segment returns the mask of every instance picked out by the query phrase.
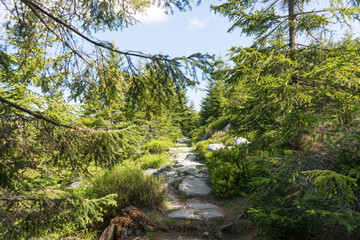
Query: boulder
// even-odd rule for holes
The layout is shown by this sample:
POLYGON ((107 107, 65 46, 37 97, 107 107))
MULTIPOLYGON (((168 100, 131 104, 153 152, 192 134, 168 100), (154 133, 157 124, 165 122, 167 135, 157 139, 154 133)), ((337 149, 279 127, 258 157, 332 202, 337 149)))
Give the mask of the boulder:
POLYGON ((202 196, 210 194, 211 189, 202 179, 196 178, 192 176, 190 176, 180 183, 179 188, 179 189, 183 194, 192 196, 197 195, 202 195, 202 196))
POLYGON ((196 215, 195 214, 195 210, 190 210, 191 209, 187 210, 179 210, 172 212, 168 215, 169 218, 174 219, 198 219, 200 218, 196 215))
POLYGON ((232 125, 233 124, 229 123, 223 128, 223 131, 227 132, 229 130, 232 125))
POLYGON ((204 141, 209 139, 209 136, 205 134, 199 141, 199 142, 204 141))
POLYGON ((208 151, 215 151, 220 149, 224 149, 225 147, 225 145, 221 144, 209 144, 207 148, 205 149, 208 151))
POLYGON ((234 142, 234 143, 236 146, 244 144, 247 145, 252 143, 247 140, 247 139, 240 137, 241 138, 236 138, 234 142))

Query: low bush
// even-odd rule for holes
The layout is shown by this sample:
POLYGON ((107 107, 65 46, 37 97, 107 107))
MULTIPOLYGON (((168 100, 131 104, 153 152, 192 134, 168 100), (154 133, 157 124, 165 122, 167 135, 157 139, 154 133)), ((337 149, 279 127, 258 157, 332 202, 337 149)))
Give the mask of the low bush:
POLYGON ((209 136, 212 136, 215 132, 220 131, 222 131, 227 124, 229 123, 227 119, 221 118, 218 119, 214 121, 209 124, 206 130, 206 134, 209 136))
POLYGON ((157 168, 161 167, 170 161, 170 157, 168 154, 164 153, 160 154, 147 154, 135 160, 140 166, 143 170, 150 168, 157 168))
POLYGON ((250 175, 248 162, 246 158, 246 153, 247 151, 245 147, 238 148, 219 150, 212 153, 210 157, 207 158, 206 163, 209 169, 209 174, 214 194, 219 197, 230 197, 238 195, 247 190, 249 181, 251 177, 250 175))
POLYGON ((202 127, 195 129, 194 130, 190 132, 190 136, 193 143, 195 143, 201 140, 201 139, 206 133, 206 126, 202 126, 202 127))
MULTIPOLYGON (((105 171, 97 175, 89 180, 89 184, 85 188, 85 195, 90 198, 98 198, 112 194, 117 194, 117 209, 121 209, 130 205, 137 206, 152 206, 161 204, 165 199, 166 190, 164 187, 162 179, 155 178, 152 176, 145 175, 142 169, 135 162, 127 162, 117 166, 110 170, 105 171)), ((108 211, 113 210, 117 210, 113 208, 108 211)))
POLYGON ((183 134, 176 132, 172 132, 167 135, 171 140, 174 144, 178 138, 179 139, 183 137, 183 134))
POLYGON ((196 146, 196 150, 197 152, 199 157, 204 160, 211 155, 211 152, 210 152, 205 149, 209 146, 207 145, 214 143, 214 141, 209 139, 209 140, 202 141, 197 143, 196 146))
POLYGON ((174 146, 173 142, 170 139, 164 138, 160 139, 153 139, 149 141, 142 146, 142 149, 147 151, 151 153, 152 154, 160 154, 168 150, 169 150, 170 147, 174 146))
POLYGON ((283 166, 276 168, 267 168, 267 176, 255 177, 251 183, 252 193, 247 195, 247 199, 251 204, 250 212, 254 223, 260 228, 260 233, 270 239, 325 239, 355 239, 355 235, 360 231, 360 217, 356 195, 359 190, 354 179, 350 177, 328 170, 320 170, 302 171, 291 166, 283 166))
POLYGON ((234 137, 229 134, 227 134, 227 132, 222 131, 218 131, 214 133, 211 138, 214 142, 224 144, 222 145, 229 146, 233 146, 234 144, 234 137))

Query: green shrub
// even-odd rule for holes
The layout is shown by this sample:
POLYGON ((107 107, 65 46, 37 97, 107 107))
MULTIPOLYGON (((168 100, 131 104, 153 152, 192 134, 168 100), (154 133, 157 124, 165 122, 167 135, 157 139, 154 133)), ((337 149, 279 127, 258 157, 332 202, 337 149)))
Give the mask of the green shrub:
POLYGON ((158 168, 164 165, 170 161, 170 157, 168 154, 164 153, 162 154, 147 154, 135 160, 140 166, 143 170, 150 168, 158 168))
POLYGON ((215 151, 207 158, 206 163, 209 169, 209 174, 214 194, 219 197, 230 197, 238 195, 247 190, 249 181, 251 177, 250 175, 248 162, 246 159, 246 153, 247 151, 245 147, 237 148, 227 149, 215 151))
POLYGON ((234 144, 234 140, 235 140, 233 136, 232 136, 226 132, 222 131, 218 131, 214 133, 211 138, 214 142, 224 144, 222 145, 229 146, 233 146, 234 144))
POLYGON ((116 200, 118 209, 120 209, 130 205, 137 206, 152 206, 161 204, 165 199, 166 190, 162 179, 158 179, 151 176, 145 175, 143 171, 139 166, 132 162, 126 162, 115 167, 111 170, 108 170, 100 173, 88 181, 89 183, 85 190, 87 196, 94 198, 102 197, 112 193, 118 194, 116 200))
POLYGON ((353 239, 360 228, 360 214, 356 209, 356 201, 358 201, 355 195, 358 190, 354 179, 350 177, 328 170, 315 170, 302 172, 291 167, 281 166, 283 167, 273 169, 269 168, 267 176, 254 178, 251 184, 254 191, 246 197, 251 203, 250 211, 253 221, 259 228, 261 233, 269 239, 321 239, 325 236, 330 239, 353 239))
POLYGON ((153 154, 159 154, 169 150, 170 147, 174 146, 173 142, 171 140, 167 139, 153 139, 143 145, 142 149, 148 151, 153 154))
POLYGON ((228 124, 228 120, 223 118, 220 118, 214 121, 209 124, 206 130, 206 134, 209 136, 212 136, 214 133, 218 131, 222 131, 224 127, 228 124))
POLYGON ((195 143, 201 140, 201 139, 206 133, 206 126, 202 126, 202 127, 195 129, 194 130, 189 133, 191 134, 189 134, 193 143, 195 143))
POLYGON ((336 151, 335 149, 334 154, 336 157, 336 167, 341 169, 345 171, 347 171, 351 169, 360 169, 360 132, 354 132, 345 136, 336 142, 336 151))
POLYGON ((171 139, 171 140, 174 144, 175 143, 177 139, 182 138, 183 136, 183 134, 176 132, 172 132, 166 135, 171 139))
POLYGON ((201 159, 205 159, 211 155, 211 152, 207 151, 206 149, 208 145, 214 143, 214 141, 210 139, 208 140, 202 141, 197 143, 196 146, 196 150, 198 155, 201 159))

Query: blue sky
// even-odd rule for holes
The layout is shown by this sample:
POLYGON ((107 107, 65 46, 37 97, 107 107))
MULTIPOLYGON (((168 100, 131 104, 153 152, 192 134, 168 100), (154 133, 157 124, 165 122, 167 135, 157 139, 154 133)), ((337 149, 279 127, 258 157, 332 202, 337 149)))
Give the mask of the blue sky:
MULTIPOLYGON (((167 54, 173 57, 180 56, 186 56, 198 52, 215 54, 219 56, 225 57, 228 49, 232 46, 247 46, 251 45, 251 39, 246 37, 240 37, 240 31, 230 33, 226 33, 231 24, 226 18, 213 14, 210 10, 210 3, 215 4, 217 1, 203 0, 199 6, 193 3, 192 11, 180 12, 175 9, 174 14, 165 14, 163 10, 153 6, 146 12, 147 16, 137 14, 136 18, 142 22, 121 31, 104 33, 99 33, 96 37, 110 42, 114 41, 118 48, 122 50, 132 50, 141 51, 145 53, 156 54, 158 53, 167 54)), ((206 88, 206 82, 201 82, 197 89, 188 89, 188 98, 193 102, 196 110, 200 109, 201 98, 206 94, 200 90, 206 88)))

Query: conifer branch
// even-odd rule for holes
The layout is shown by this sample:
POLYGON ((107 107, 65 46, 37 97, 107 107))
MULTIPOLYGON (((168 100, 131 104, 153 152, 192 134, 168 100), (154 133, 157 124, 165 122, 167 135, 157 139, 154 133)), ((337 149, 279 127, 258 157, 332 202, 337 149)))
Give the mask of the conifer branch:
POLYGON ((47 29, 48 29, 62 42, 76 55, 80 57, 83 61, 92 66, 100 70, 102 69, 98 66, 90 62, 82 55, 76 50, 62 37, 45 21, 46 20, 42 18, 36 9, 34 9, 32 5, 28 5, 28 6, 42 23, 44 24, 47 29))
POLYGON ((86 128, 68 125, 63 124, 58 122, 56 122, 43 116, 44 115, 39 114, 27 109, 20 106, 0 96, 0 102, 2 102, 5 104, 15 108, 23 112, 27 113, 36 118, 43 120, 52 124, 56 126, 70 129, 79 130, 88 132, 92 132, 95 130, 93 130, 86 128))
POLYGON ((56 202, 56 203, 65 201, 70 199, 70 198, 52 199, 33 198, 23 197, 0 197, 0 201, 15 202, 24 201, 28 201, 45 202, 56 202))
POLYGON ((120 54, 129 57, 131 56, 136 57, 152 60, 173 61, 181 60, 185 60, 187 58, 183 57, 177 57, 169 59, 169 58, 157 56, 153 56, 146 54, 138 52, 130 51, 121 51, 112 47, 108 46, 102 42, 98 42, 85 35, 82 33, 77 29, 69 24, 66 23, 62 20, 52 14, 33 2, 28 0, 20 0, 33 11, 36 9, 45 15, 59 24, 70 30, 77 35, 95 46, 103 48, 120 54))

